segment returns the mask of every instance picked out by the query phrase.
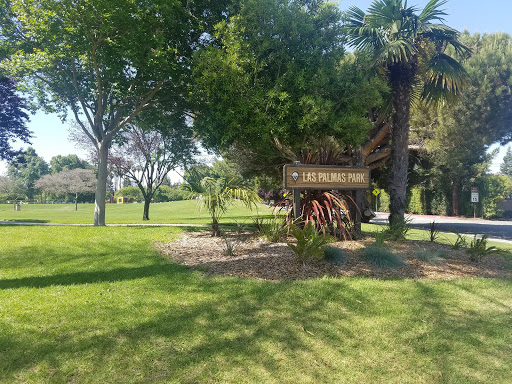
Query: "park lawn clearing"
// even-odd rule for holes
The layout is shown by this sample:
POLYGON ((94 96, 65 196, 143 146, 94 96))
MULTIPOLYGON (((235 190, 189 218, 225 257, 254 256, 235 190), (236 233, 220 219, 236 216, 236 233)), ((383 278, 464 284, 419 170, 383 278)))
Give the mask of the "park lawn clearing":
POLYGON ((171 263, 156 251, 152 244, 172 242, 180 236, 181 229, 158 227, 32 227, 4 226, 0 229, 0 383, 305 383, 360 382, 403 383, 509 383, 512 370, 512 335, 509 328, 512 315, 512 279, 458 279, 437 281, 424 279, 319 278, 304 280, 269 281, 213 276, 171 263))
MULTIPOLYGON (((142 221, 143 204, 106 204, 106 224, 181 224, 185 223, 194 224, 209 224, 211 220, 206 209, 200 210, 197 200, 185 200, 165 203, 154 203, 150 205, 149 221, 142 221)), ((14 211, 12 204, 0 204, 0 221, 71 224, 92 224, 94 217, 94 204, 79 204, 76 212, 74 204, 22 204, 20 211, 14 211)), ((237 221, 251 223, 254 216, 261 215, 271 215, 273 210, 263 204, 258 204, 256 209, 249 210, 241 203, 235 203, 220 220, 220 224, 235 224, 237 221)))

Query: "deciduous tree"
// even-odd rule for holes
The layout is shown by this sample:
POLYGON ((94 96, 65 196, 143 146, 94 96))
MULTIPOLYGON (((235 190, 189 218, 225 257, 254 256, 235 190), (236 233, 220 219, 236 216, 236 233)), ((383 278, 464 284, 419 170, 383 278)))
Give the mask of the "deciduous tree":
POLYGON ((307 0, 303 1, 249 0, 244 2, 239 13, 216 26, 215 34, 216 44, 201 51, 195 56, 194 87, 191 92, 197 113, 194 119, 194 127, 208 148, 220 150, 224 156, 233 158, 234 153, 244 166, 260 174, 280 172, 283 164, 290 161, 279 148, 291 148, 297 153, 313 137, 330 136, 347 145, 358 146, 364 141, 372 125, 366 117, 369 107, 379 103, 381 84, 368 79, 367 73, 356 69, 353 58, 345 56, 340 12, 335 5, 325 1, 307 0))
POLYGON ((80 159, 77 155, 72 154, 67 156, 59 155, 55 156, 50 159, 50 165, 51 173, 53 174, 61 172, 64 170, 81 169, 87 169, 93 167, 85 161, 80 159))
POLYGON ((155 116, 151 116, 149 124, 147 120, 145 126, 143 122, 139 125, 129 124, 126 130, 122 133, 117 145, 113 149, 109 160, 114 171, 119 175, 134 181, 144 196, 143 220, 149 220, 149 212, 150 204, 155 193, 165 180, 169 172, 189 162, 195 150, 191 128, 184 124, 180 126, 168 126, 169 122, 161 115, 159 120, 155 116), (153 128, 152 132, 147 128, 153 128))
POLYGON ((25 186, 26 194, 29 199, 34 199, 37 187, 34 185, 36 181, 44 175, 49 174, 49 166, 43 158, 37 155, 36 151, 31 146, 26 150, 21 152, 8 166, 8 175, 12 180, 21 182, 25 186))
POLYGON ((35 187, 47 192, 59 195, 71 194, 75 195, 75 209, 77 211, 78 195, 84 193, 90 193, 95 191, 96 187, 96 176, 92 170, 82 169, 66 169, 58 173, 43 176, 35 182, 35 187))
POLYGON ((185 85, 191 68, 189 59, 193 51, 208 40, 206 33, 212 24, 230 14, 225 5, 228 1, 205 1, 155 0, 142 2, 133 0, 36 0, 30 1, 12 0, 7 26, 2 32, 16 48, 16 53, 2 65, 18 77, 27 79, 26 86, 36 96, 40 106, 48 111, 57 111, 64 117, 69 109, 81 128, 97 149, 98 159, 98 181, 96 191, 94 225, 105 225, 105 201, 108 151, 114 138, 129 123, 144 110, 151 106, 156 106, 171 113, 180 113, 184 110, 185 85))

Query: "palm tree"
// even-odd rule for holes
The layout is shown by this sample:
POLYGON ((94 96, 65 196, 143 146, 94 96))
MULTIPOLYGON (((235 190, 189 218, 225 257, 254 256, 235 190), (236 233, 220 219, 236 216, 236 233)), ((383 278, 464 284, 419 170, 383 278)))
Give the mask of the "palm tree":
POLYGON ((446 47, 451 46, 459 57, 464 57, 469 53, 469 49, 459 41, 459 32, 443 24, 445 12, 440 9, 448 0, 430 0, 421 13, 417 15, 418 9, 414 7, 407 7, 407 0, 374 0, 366 14, 357 7, 350 7, 346 14, 345 27, 349 44, 361 52, 371 57, 375 66, 384 71, 391 89, 393 110, 392 114, 391 153, 392 162, 390 180, 390 222, 403 222, 406 205, 406 196, 408 161, 409 120, 411 100, 420 84, 423 88, 417 93, 428 101, 459 94, 464 83, 465 71, 460 63, 446 53, 446 47))
POLYGON ((260 200, 256 192, 242 185, 238 185, 235 179, 228 180, 221 177, 202 176, 197 170, 193 169, 189 171, 189 177, 185 178, 187 183, 182 187, 190 192, 189 198, 197 198, 201 209, 205 207, 208 211, 212 220, 212 236, 220 236, 219 222, 220 218, 235 201, 240 201, 250 208, 260 200))

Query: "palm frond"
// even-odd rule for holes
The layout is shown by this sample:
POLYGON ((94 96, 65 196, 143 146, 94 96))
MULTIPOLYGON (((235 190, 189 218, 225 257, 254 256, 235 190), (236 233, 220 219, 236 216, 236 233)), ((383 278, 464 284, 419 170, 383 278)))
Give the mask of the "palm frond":
POLYGON ((352 5, 345 14, 344 28, 347 36, 348 43, 352 46, 359 50, 373 49, 384 46, 385 42, 381 33, 381 29, 373 27, 367 23, 366 14, 360 9, 352 5))
POLYGON ((424 8, 418 17, 421 23, 425 24, 430 22, 436 20, 443 22, 444 20, 443 16, 445 16, 448 14, 443 10, 439 8, 446 4, 448 0, 430 0, 424 8))
POLYGON ((434 43, 439 51, 444 50, 445 46, 452 46, 458 56, 464 59, 467 58, 468 54, 471 53, 471 49, 462 43, 459 38, 461 34, 456 30, 452 28, 445 25, 437 24, 431 24, 421 32, 421 37, 427 39, 428 39, 434 43))
POLYGON ((437 100, 441 98, 448 98, 452 95, 456 95, 460 93, 466 82, 466 78, 467 74, 463 66, 456 60, 446 54, 440 53, 432 58, 428 65, 425 82, 423 96, 429 102, 437 100))
POLYGON ((383 63, 390 64, 401 62, 409 62, 417 52, 417 48, 415 46, 410 40, 401 39, 390 42, 383 47, 378 53, 377 60, 383 63))

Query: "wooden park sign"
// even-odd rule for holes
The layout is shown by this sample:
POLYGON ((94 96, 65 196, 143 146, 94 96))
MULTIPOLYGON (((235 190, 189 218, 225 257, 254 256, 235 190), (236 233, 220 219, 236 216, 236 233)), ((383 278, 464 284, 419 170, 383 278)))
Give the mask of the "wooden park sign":
POLYGON ((370 171, 369 167, 349 167, 322 165, 291 164, 284 166, 284 185, 285 189, 306 189, 329 190, 343 190, 366 189, 370 188, 370 171))

